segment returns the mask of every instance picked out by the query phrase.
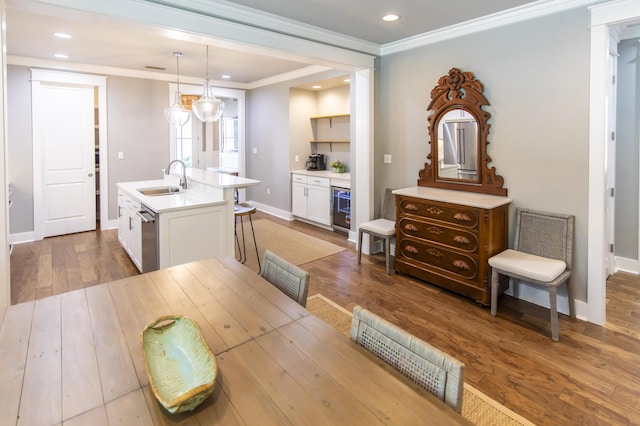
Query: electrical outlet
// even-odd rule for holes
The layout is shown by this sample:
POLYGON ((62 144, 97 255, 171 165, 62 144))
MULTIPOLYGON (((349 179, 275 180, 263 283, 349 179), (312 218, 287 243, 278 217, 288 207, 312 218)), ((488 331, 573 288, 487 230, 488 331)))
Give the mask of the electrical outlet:
POLYGON ((384 154, 384 158, 383 160, 385 164, 391 164, 392 162, 392 158, 391 154, 384 154))
POLYGON ((252 148, 252 152, 253 154, 257 154, 258 150, 257 147, 253 147, 255 148, 252 148))
POLYGON ((294 160, 296 161, 294 162, 299 162, 299 155, 295 155, 294 160))
POLYGON ((124 153, 122 152, 118 152, 117 157, 118 155, 118 159, 123 159, 124 157, 124 153))
POLYGON ((267 188, 267 195, 270 195, 270 188, 267 188))

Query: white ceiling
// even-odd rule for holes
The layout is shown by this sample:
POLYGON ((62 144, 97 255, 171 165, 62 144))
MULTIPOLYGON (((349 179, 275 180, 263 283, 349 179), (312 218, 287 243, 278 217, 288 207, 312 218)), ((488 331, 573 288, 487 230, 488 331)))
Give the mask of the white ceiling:
MULTIPOLYGON (((147 66, 165 69, 164 73, 176 74, 176 59, 171 52, 178 51, 184 53, 180 60, 180 71, 183 76, 205 77, 205 44, 183 40, 187 38, 175 31, 136 24, 122 20, 65 9, 31 0, 7 0, 7 53, 10 63, 24 63, 35 60, 51 66, 68 67, 68 63, 98 65, 140 71, 148 70, 147 66), (63 40, 51 36, 55 31, 72 34, 73 39, 63 40), (57 53, 67 54, 69 58, 61 61, 52 57, 57 53)), ((358 50, 378 51, 385 45, 395 43, 445 27, 480 18, 509 9, 550 2, 554 0, 395 0, 391 3, 387 0, 200 0, 199 3, 212 7, 227 19, 241 19, 250 25, 322 41, 325 34, 333 40, 343 40, 339 45, 358 50), (380 17, 389 11, 400 15, 400 20, 392 23, 383 22, 380 17)), ((210 43, 209 75, 212 80, 221 81, 221 74, 231 75, 229 87, 237 87, 309 66, 308 64, 261 54, 244 52, 210 43)), ((168 0, 163 3, 189 4, 191 0, 168 0)))

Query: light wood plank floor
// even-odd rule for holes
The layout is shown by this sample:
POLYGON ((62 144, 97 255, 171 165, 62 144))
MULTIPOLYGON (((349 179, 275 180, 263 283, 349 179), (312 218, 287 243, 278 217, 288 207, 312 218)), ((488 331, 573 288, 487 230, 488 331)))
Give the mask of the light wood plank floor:
MULTIPOLYGON (((464 298, 404 275, 385 273, 384 256, 363 257, 363 265, 357 265, 357 254, 352 243, 347 242, 344 235, 330 232, 297 221, 289 222, 258 212, 255 218, 264 218, 345 247, 346 251, 305 264, 303 268, 311 273, 310 294, 321 293, 349 310, 358 303, 466 363, 465 381, 506 406, 537 424, 592 425, 640 424, 640 278, 630 274, 617 274, 608 281, 607 329, 560 315, 560 341, 555 343, 550 340, 548 310, 505 296, 501 297, 498 317, 492 317, 488 309, 464 298)), ((47 239, 41 242, 17 245, 11 258, 12 300, 17 303, 136 274, 135 268, 117 242, 117 231, 102 231, 47 239)))

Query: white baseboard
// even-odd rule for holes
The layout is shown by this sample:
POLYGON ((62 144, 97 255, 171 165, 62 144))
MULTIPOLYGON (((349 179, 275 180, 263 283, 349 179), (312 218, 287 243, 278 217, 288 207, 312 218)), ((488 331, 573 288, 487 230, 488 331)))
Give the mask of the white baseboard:
POLYGON ((101 222, 101 224, 100 229, 105 230, 113 229, 117 229, 118 227, 118 220, 116 219, 112 220, 110 220, 106 222, 101 222))
POLYGON ((9 237, 9 243, 12 244, 17 244, 35 241, 35 234, 34 230, 29 232, 10 234, 9 237))
POLYGON ((624 258, 615 256, 614 261, 614 268, 616 272, 621 271, 628 272, 636 274, 640 274, 640 261, 632 259, 624 258))
MULTIPOLYGON (((518 286, 517 298, 546 308, 550 308, 549 299, 549 291, 545 288, 523 282, 516 284, 511 279, 510 288, 504 293, 514 297, 514 286, 518 286)), ((561 286, 557 298, 558 312, 569 315, 569 310, 568 297, 566 294, 566 286, 561 286)))
POLYGON ((288 221, 294 220, 293 216, 290 212, 272 207, 272 206, 267 205, 253 201, 249 201, 247 202, 255 206, 259 210, 263 212, 267 213, 285 220, 290 220, 288 221))

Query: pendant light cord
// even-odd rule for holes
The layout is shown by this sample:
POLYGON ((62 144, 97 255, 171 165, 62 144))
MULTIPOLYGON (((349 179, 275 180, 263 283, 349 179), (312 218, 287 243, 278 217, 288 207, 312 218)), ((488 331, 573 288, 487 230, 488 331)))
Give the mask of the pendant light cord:
POLYGON ((209 72, 208 74, 209 68, 209 49, 207 44, 206 46, 206 74, 207 85, 208 87, 209 76, 209 72))
POLYGON ((179 61, 179 57, 183 54, 180 52, 174 52, 175 57, 176 55, 177 69, 177 89, 178 93, 180 90, 180 86, 179 88, 180 82, 179 78, 180 76, 179 61))

